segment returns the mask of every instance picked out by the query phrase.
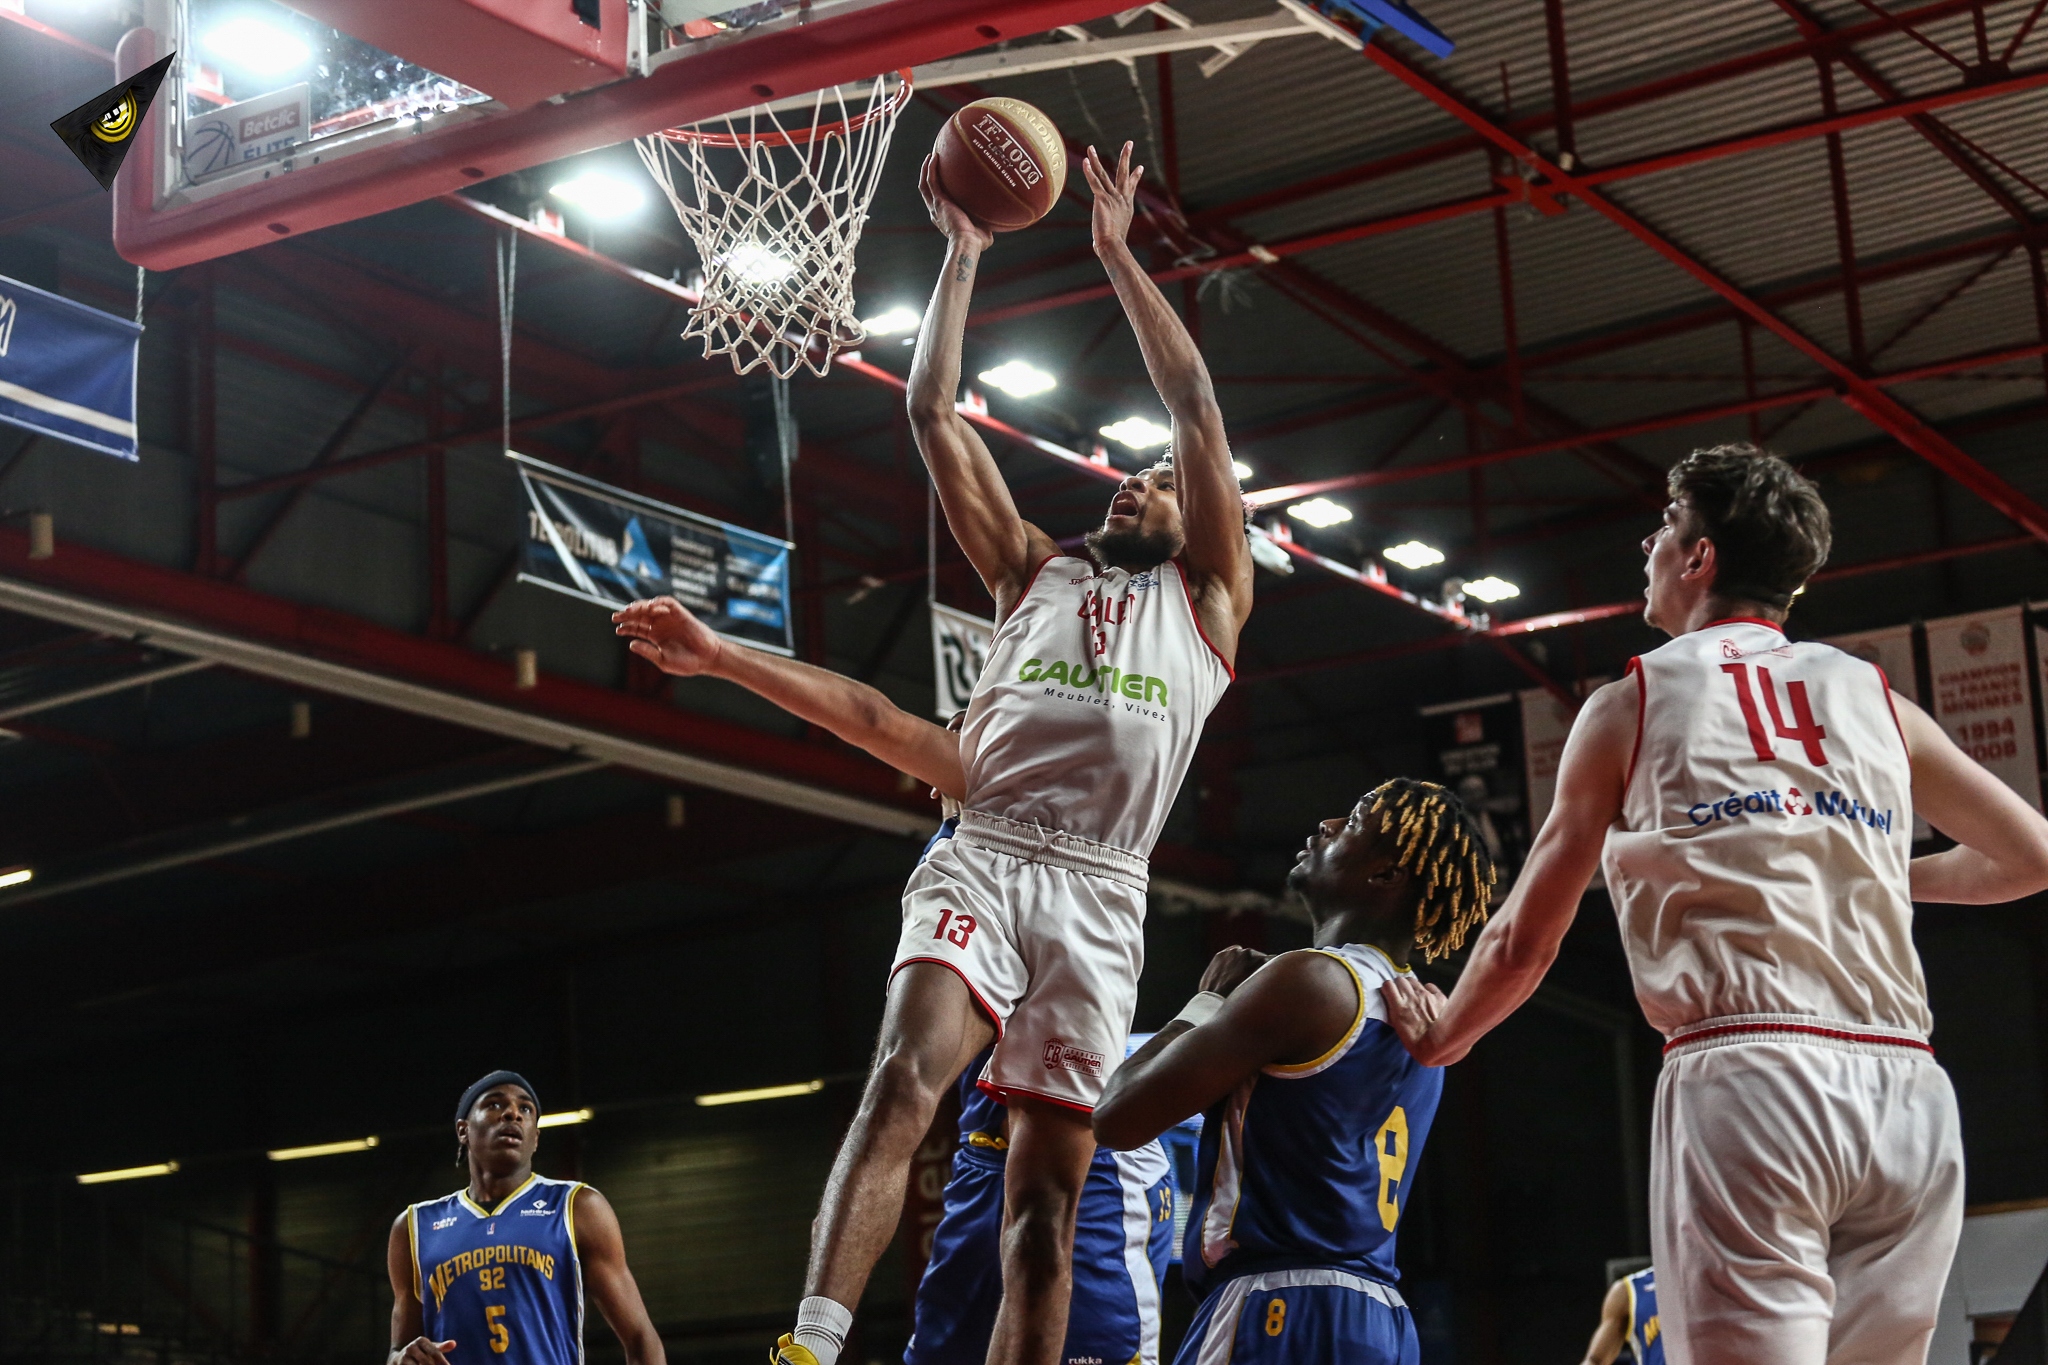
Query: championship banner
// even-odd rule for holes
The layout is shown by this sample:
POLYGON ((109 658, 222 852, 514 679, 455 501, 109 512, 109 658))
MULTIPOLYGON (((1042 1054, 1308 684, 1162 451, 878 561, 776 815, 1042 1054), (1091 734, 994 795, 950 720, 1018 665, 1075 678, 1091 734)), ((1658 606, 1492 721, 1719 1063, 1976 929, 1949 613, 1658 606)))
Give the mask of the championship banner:
POLYGON ((1526 853, 1530 831, 1524 781, 1521 709, 1513 692, 1464 701, 1434 704, 1419 708, 1425 746, 1436 770, 1436 780, 1454 791, 1479 823, 1497 868, 1501 890, 1511 882, 1526 853))
POLYGON ((0 275, 0 421, 128 460, 137 460, 136 358, 141 328, 134 323, 0 275))
POLYGON ((671 594, 721 636, 784 655, 793 654, 790 567, 791 544, 640 496, 510 451, 529 503, 519 579, 614 610, 640 600, 671 594))
POLYGON ((1964 751, 2008 785, 2038 811, 2042 805, 2031 694, 2026 664, 2022 609, 2016 606, 1989 612, 1947 618, 1925 624, 1935 718, 1964 751))
MULTIPOLYGON (((1888 628, 1829 637, 1820 641, 1873 664, 1883 670, 1892 690, 1918 704, 1922 704, 1913 653, 1913 629, 1909 624, 1888 628)), ((1931 837, 1932 828, 1916 813, 1912 838, 1917 841, 1931 837)))
POLYGON ((950 721, 953 715, 967 707, 985 662, 995 627, 993 623, 933 602, 930 607, 936 687, 935 712, 941 721, 950 721))

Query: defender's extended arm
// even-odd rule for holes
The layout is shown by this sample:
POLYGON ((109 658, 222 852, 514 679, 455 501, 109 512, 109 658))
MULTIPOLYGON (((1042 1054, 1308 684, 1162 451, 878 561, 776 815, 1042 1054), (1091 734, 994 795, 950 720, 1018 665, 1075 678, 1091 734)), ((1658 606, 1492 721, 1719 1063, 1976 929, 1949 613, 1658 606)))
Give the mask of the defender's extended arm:
POLYGON ((750 648, 733 646, 719 637, 673 598, 664 597, 634 603, 613 616, 617 634, 628 638, 631 650, 673 676, 717 676, 742 686, 804 720, 814 723, 956 800, 964 798, 965 785, 957 734, 905 712, 874 687, 822 668, 750 648))
POLYGON ((994 235, 975 224, 938 189, 931 157, 921 168, 920 184, 935 224, 948 240, 948 253, 919 331, 907 392, 908 413, 916 443, 932 476, 949 528, 996 601, 998 622, 1008 616, 1036 564, 1058 551, 1050 537, 1023 521, 984 441, 954 407, 961 374, 964 327, 980 257, 994 235))
POLYGON ((1219 953, 1204 972, 1200 989, 1228 995, 1222 1009, 1198 1027, 1181 1018, 1171 1022, 1113 1072, 1092 1118, 1098 1143, 1116 1150, 1133 1150, 1226 1096, 1268 1064, 1294 1062, 1318 1056, 1343 1036, 1356 1017, 1359 1001, 1356 980, 1343 964, 1320 952, 1292 952, 1267 961, 1262 954, 1232 947, 1219 953))

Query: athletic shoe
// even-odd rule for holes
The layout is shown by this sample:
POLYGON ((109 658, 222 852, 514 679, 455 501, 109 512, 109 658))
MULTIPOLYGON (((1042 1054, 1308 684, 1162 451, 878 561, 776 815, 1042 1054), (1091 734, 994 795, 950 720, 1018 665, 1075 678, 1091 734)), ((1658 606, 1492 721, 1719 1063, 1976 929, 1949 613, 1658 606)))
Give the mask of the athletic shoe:
POLYGON ((810 1349, 794 1343, 792 1334, 784 1334, 778 1341, 771 1352, 769 1365, 818 1365, 817 1359, 810 1349))

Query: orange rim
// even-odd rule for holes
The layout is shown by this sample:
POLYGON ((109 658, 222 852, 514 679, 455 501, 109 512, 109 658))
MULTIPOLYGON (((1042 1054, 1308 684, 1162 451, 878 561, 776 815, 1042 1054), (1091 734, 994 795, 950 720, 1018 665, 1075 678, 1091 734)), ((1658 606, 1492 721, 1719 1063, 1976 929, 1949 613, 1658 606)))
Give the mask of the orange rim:
POLYGON ((816 139, 855 132, 876 118, 895 115, 907 102, 913 90, 912 70, 906 68, 897 70, 900 81, 899 88, 885 105, 850 117, 791 131, 773 131, 753 133, 724 132, 720 133, 705 132, 692 128, 674 128, 661 131, 658 136, 673 141, 715 147, 733 148, 804 145, 816 139))

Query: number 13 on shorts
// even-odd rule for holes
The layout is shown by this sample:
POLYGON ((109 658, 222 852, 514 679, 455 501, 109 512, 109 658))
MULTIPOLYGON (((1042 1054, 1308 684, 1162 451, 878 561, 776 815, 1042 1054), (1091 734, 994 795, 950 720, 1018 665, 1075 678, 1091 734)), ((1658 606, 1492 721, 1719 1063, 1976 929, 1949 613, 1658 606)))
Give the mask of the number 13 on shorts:
POLYGON ((943 909, 933 939, 943 939, 962 949, 968 946, 970 936, 976 927, 976 921, 973 916, 948 909, 943 909))

